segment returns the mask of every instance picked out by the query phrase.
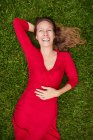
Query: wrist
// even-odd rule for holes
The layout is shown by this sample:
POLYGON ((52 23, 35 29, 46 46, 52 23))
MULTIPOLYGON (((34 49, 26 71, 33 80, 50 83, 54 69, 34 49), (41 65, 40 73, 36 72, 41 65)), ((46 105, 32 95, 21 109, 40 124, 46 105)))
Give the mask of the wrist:
POLYGON ((68 91, 72 88, 70 84, 66 84, 65 86, 60 89, 57 90, 57 95, 59 96, 67 92, 68 91))
POLYGON ((31 32, 35 32, 34 31, 35 26, 31 23, 28 22, 29 27, 29 31, 31 32))
POLYGON ((61 94, 60 90, 57 90, 57 97, 59 97, 62 93, 61 94))

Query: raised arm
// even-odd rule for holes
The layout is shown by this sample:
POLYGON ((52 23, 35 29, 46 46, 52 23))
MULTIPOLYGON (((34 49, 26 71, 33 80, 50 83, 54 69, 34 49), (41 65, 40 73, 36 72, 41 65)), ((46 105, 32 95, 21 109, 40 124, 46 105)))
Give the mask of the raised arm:
POLYGON ((15 18, 13 22, 13 25, 18 39, 20 43, 25 55, 28 62, 29 62, 31 55, 33 55, 36 50, 36 49, 29 38, 26 32, 27 31, 32 31, 33 33, 34 29, 34 25, 33 25, 28 22, 24 20, 19 18, 15 18))

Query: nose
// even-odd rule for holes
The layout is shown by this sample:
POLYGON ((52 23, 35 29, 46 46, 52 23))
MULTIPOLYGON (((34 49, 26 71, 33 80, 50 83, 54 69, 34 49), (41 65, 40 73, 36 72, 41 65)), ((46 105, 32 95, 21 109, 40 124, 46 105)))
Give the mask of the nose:
POLYGON ((48 34, 48 32, 46 31, 44 31, 44 36, 47 36, 48 34))

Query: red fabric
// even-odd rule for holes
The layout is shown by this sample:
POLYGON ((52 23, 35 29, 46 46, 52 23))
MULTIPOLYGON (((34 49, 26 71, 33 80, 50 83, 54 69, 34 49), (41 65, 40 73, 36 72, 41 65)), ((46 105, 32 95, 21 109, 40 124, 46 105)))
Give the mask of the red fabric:
POLYGON ((41 88, 41 86, 47 86, 52 87, 58 90, 65 72, 68 78, 68 82, 72 87, 72 88, 77 84, 78 80, 77 72, 73 61, 69 53, 67 52, 59 52, 57 49, 57 58, 55 63, 52 69, 48 70, 45 67, 42 55, 39 49, 38 49, 33 45, 26 32, 27 30, 28 32, 28 23, 24 20, 17 18, 15 18, 13 23, 16 34, 19 41, 24 52, 27 62, 29 75, 28 84, 25 90, 19 100, 15 108, 15 110, 13 116, 13 122, 15 137, 16 140, 60 140, 60 137, 56 127, 57 109, 57 98, 53 98, 48 100, 42 100, 38 97, 36 96, 34 92, 36 88, 41 88))

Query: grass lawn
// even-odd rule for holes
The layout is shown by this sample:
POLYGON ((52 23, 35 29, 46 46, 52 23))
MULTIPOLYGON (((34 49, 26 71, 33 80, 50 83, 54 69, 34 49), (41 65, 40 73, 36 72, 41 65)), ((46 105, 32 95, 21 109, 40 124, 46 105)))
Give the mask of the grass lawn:
POLYGON ((63 140, 93 140, 93 0, 35 0, 0 0, 0 40, 1 38, 0 45, 0 140, 14 140, 13 127, 12 129, 11 119, 15 105, 18 99, 21 95, 27 85, 28 74, 27 71, 27 64, 24 55, 20 46, 15 36, 12 24, 14 18, 19 17, 27 20, 33 23, 35 18, 39 16, 49 16, 53 18, 56 22, 62 24, 66 26, 70 26, 79 27, 81 30, 81 34, 83 38, 87 40, 86 44, 82 46, 78 46, 70 50, 71 53, 77 67, 78 72, 79 76, 79 84, 71 91, 64 94, 60 97, 58 101, 59 107, 58 119, 57 124, 60 134, 63 140))

